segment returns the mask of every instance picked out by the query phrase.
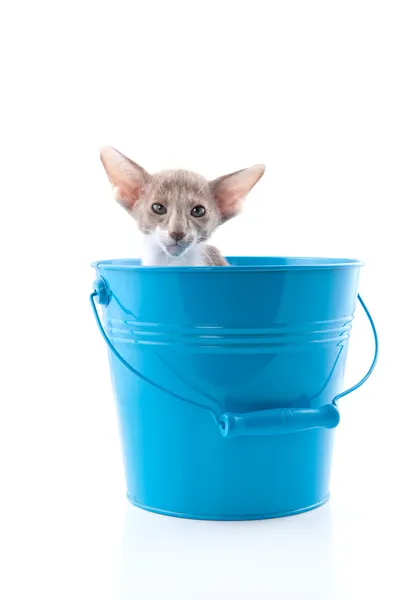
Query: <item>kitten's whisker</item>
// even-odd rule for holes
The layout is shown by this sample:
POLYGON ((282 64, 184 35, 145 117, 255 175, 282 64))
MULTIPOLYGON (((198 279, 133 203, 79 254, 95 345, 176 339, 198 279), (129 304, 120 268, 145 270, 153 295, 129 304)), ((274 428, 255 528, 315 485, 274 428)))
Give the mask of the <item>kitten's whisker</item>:
POLYGON ((208 182, 207 180, 204 184, 196 194, 194 198, 195 200, 205 188, 208 183, 208 182))
POLYGON ((153 181, 154 184, 157 189, 163 198, 167 197, 165 192, 159 185, 156 181, 153 181))

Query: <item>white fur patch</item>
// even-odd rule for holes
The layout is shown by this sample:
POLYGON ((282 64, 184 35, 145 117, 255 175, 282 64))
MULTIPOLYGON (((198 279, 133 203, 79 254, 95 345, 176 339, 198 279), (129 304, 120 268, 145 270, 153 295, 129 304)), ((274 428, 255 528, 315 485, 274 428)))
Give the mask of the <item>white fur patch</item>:
POLYGON ((144 236, 144 240, 142 256, 142 266, 205 266, 203 247, 203 244, 195 244, 191 247, 179 257, 174 257, 168 254, 160 245, 156 238, 156 234, 155 233, 144 236))

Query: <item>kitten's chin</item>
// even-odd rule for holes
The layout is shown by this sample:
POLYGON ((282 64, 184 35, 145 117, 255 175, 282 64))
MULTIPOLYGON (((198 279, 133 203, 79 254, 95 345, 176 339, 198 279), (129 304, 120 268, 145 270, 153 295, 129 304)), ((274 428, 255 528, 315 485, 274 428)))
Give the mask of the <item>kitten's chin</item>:
POLYGON ((185 246, 181 246, 177 244, 172 245, 168 246, 163 246, 163 249, 166 254, 174 258, 178 258, 182 256, 188 251, 191 246, 192 245, 185 246))

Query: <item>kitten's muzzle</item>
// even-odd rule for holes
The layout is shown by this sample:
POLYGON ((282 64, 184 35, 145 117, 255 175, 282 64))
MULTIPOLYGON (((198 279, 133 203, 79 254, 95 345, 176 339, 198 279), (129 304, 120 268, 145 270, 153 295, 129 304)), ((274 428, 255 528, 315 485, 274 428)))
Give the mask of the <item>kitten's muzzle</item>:
POLYGON ((183 237, 176 241, 172 238, 170 233, 168 242, 163 244, 167 253, 173 256, 179 256, 183 254, 191 247, 193 243, 193 239, 187 237, 186 234, 183 234, 183 237))

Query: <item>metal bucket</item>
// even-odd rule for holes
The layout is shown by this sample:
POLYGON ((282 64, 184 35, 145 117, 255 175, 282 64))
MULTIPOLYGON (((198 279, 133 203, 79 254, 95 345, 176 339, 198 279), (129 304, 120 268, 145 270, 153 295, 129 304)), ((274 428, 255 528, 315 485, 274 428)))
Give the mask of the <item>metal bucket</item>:
POLYGON ((230 267, 142 267, 137 259, 95 262, 97 277, 91 299, 97 322, 110 350, 110 365, 119 418, 128 498, 135 505, 154 512, 188 518, 220 520, 262 519, 299 513, 319 506, 328 500, 334 429, 339 422, 337 400, 363 384, 374 368, 377 356, 377 337, 370 315, 360 299, 373 328, 376 346, 373 364, 362 381, 343 393, 343 379, 349 336, 356 303, 360 262, 351 259, 229 257, 230 267), (103 309, 104 329, 95 306, 95 297, 103 309))

